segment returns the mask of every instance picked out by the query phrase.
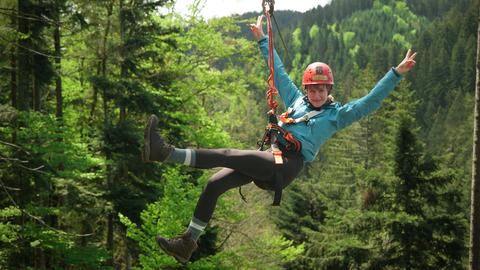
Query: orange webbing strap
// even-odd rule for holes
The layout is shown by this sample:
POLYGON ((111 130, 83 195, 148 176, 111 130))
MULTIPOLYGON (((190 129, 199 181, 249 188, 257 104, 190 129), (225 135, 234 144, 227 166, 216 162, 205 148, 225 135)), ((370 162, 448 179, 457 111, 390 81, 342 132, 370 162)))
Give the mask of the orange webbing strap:
POLYGON ((287 111, 278 116, 279 120, 284 123, 287 124, 293 124, 295 123, 295 119, 289 117, 289 113, 290 113, 288 109, 287 111))
MULTIPOLYGON (((301 150, 301 142, 296 139, 290 132, 286 131, 285 131, 283 135, 283 136, 285 140, 293 145, 293 149, 290 150, 295 150, 295 151, 300 152, 301 150)), ((291 149, 287 149, 289 150, 291 149)))
POLYGON ((276 124, 269 123, 267 126, 267 129, 272 130, 283 137, 288 144, 288 145, 285 146, 287 150, 291 150, 296 152, 300 152, 302 147, 301 142, 294 137, 291 133, 282 128, 276 124))
POLYGON ((268 84, 267 98, 267 102, 271 110, 272 110, 274 114, 275 112, 276 107, 277 109, 278 103, 274 98, 278 93, 277 89, 275 85, 274 74, 274 54, 273 37, 273 33, 271 23, 270 13, 266 11, 265 14, 267 18, 268 38, 268 45, 269 49, 268 64, 270 73, 267 80, 268 84))
POLYGON ((272 152, 275 160, 275 164, 283 164, 282 152, 278 147, 278 145, 274 144, 272 144, 272 152))

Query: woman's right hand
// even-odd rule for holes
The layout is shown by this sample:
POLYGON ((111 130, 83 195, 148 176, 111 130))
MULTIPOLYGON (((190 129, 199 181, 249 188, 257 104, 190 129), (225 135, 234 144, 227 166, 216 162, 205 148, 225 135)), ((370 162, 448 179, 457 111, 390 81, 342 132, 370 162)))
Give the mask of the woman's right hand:
POLYGON ((261 15, 259 16, 258 16, 256 24, 250 24, 249 27, 257 41, 258 41, 264 37, 265 35, 263 31, 262 23, 263 17, 265 15, 261 15))

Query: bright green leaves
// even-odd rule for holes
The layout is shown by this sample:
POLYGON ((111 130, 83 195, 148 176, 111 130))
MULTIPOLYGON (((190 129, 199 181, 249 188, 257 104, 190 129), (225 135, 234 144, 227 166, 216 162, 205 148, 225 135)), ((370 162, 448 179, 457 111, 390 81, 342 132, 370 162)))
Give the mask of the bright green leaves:
POLYGON ((353 42, 355 36, 355 32, 352 32, 348 31, 343 33, 343 42, 346 48, 350 48, 354 45, 353 42))
POLYGON ((175 265, 174 259, 161 253, 155 240, 155 235, 161 235, 170 237, 180 233, 188 224, 197 198, 199 194, 200 189, 194 189, 192 184, 187 181, 189 176, 181 173, 178 169, 171 168, 162 175, 162 179, 164 180, 163 195, 157 202, 147 205, 147 207, 140 215, 142 224, 139 228, 125 216, 119 213, 120 220, 127 228, 127 236, 137 242, 141 250, 140 255, 140 265, 145 269, 154 269, 160 266, 166 267, 175 265))
POLYGON ((314 40, 318 35, 320 30, 318 26, 319 25, 313 24, 310 29, 309 34, 310 39, 314 40))
MULTIPOLYGON (((144 269, 153 269, 173 267, 178 264, 173 258, 160 251, 155 239, 155 235, 160 235, 170 237, 180 234, 186 229, 190 220, 198 198, 205 182, 206 178, 202 177, 199 181, 198 185, 192 185, 193 180, 191 175, 181 172, 177 167, 171 167, 164 172, 162 176, 164 183, 161 197, 156 202, 149 204, 141 214, 141 225, 136 225, 125 216, 119 213, 120 220, 127 228, 127 236, 137 242, 140 248, 140 266, 144 269)), ((200 260, 191 264, 190 269, 201 269, 195 267, 200 267, 209 261, 200 260)), ((219 262, 215 255, 208 260, 219 262)))
POLYGON ((411 45, 412 44, 408 42, 403 35, 397 33, 392 37, 392 41, 397 43, 402 46, 406 50, 412 47, 411 45))

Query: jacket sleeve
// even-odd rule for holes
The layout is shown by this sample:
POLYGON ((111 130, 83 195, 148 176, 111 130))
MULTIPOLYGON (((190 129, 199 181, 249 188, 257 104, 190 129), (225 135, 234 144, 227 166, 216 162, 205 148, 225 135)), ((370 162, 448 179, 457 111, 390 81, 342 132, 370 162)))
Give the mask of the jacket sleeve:
MULTIPOLYGON (((274 65, 275 77, 274 75, 275 84, 283 101, 286 107, 292 106, 296 99, 303 95, 302 93, 293 82, 285 70, 282 62, 275 49, 274 52, 274 65)), ((266 37, 258 41, 259 46, 262 54, 267 65, 268 70, 268 57, 269 53, 268 44, 268 38, 266 37)))
POLYGON ((392 69, 383 77, 367 95, 357 100, 348 103, 339 108, 337 115, 337 128, 340 129, 344 128, 359 120, 365 116, 371 113, 379 108, 382 102, 396 86, 402 78, 395 70, 394 68, 390 68, 392 69))

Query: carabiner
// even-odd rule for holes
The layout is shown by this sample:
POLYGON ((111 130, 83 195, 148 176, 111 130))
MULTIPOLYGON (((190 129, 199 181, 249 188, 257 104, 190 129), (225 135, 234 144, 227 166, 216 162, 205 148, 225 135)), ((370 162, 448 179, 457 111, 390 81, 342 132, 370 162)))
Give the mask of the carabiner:
POLYGON ((272 15, 274 10, 274 0, 262 0, 262 9, 265 15, 267 15, 267 11, 269 15, 272 15), (268 6, 268 11, 267 9, 268 6))

